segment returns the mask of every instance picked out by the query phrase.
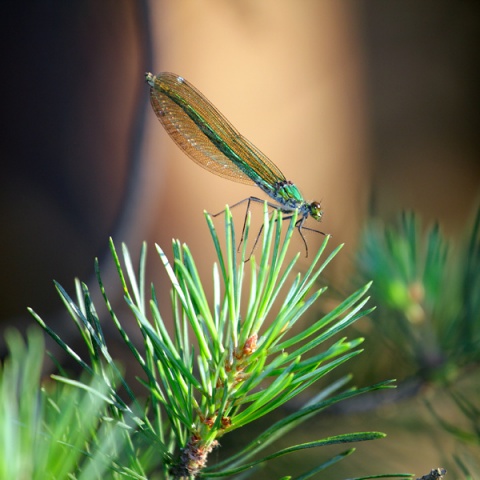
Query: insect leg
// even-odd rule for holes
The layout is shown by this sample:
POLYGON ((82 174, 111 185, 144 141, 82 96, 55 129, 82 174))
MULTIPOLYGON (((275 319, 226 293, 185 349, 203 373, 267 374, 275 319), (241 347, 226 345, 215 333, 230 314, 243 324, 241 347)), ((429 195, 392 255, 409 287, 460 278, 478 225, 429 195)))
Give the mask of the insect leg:
MULTIPOLYGON (((237 251, 239 251, 242 243, 243 243, 246 225, 247 218, 251 203, 254 202, 259 203, 263 203, 266 201, 259 198, 252 196, 241 200, 238 202, 230 206, 230 209, 236 208, 238 206, 246 202, 247 202, 242 230, 241 238, 238 247, 237 251)), ((212 217, 216 217, 225 212, 225 209, 215 214, 212 214, 212 217)), ((276 207, 268 202, 266 203, 272 207, 276 207)), ((258 241, 258 235, 255 244, 256 245, 258 241)), ((263 225, 260 231, 261 232, 263 228, 263 225)), ((251 253, 249 257, 250 259, 251 253)), ((253 254, 253 249, 252 252, 253 254)))

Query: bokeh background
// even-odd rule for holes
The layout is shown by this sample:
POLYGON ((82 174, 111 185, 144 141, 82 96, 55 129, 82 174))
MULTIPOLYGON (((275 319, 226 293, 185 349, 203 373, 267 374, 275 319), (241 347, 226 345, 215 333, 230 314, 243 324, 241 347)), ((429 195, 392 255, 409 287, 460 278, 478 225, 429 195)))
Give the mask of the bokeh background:
MULTIPOLYGON (((187 243, 198 260, 201 273, 207 275, 214 255, 202 211, 215 212, 259 191, 209 174, 185 157, 165 134, 150 108, 144 72, 172 71, 188 79, 213 102, 242 133, 272 159, 286 175, 298 185, 307 199, 321 200, 326 213, 321 228, 333 235, 334 242, 347 245, 330 269, 328 281, 339 290, 348 289, 361 228, 368 216, 390 219, 403 209, 415 209, 426 222, 438 220, 447 236, 458 237, 478 206, 480 181, 479 89, 480 81, 480 3, 454 0, 394 1, 239 0, 234 2, 92 0, 81 2, 49 2, 29 7, 19 2, 3 2, 0 8, 0 48, 2 63, 0 158, 0 248, 1 328, 31 324, 25 308, 31 306, 66 335, 75 336, 63 314, 51 279, 72 288, 74 276, 91 283, 94 257, 99 257, 107 283, 114 272, 106 250, 109 236, 119 245, 124 240, 135 254, 143 241, 160 243, 167 251, 173 237, 187 243)), ((363 445, 342 476, 395 470, 422 473, 443 464, 451 447, 426 417, 420 399, 408 404, 398 403, 388 409, 350 417, 326 417, 318 431, 366 429, 387 431, 389 438, 375 446, 363 445)), ((164 285, 163 298, 168 301, 168 285, 159 267, 152 268, 151 278, 164 285)), ((323 239, 309 234, 308 243, 313 252, 323 239)), ((268 478, 279 478, 283 468, 280 461, 268 478)))

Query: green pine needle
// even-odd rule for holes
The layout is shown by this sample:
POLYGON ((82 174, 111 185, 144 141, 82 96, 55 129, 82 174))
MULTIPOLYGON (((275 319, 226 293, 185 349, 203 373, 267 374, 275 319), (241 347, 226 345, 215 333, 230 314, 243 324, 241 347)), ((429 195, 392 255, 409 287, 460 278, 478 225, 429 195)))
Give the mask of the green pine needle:
MULTIPOLYGON (((260 435, 258 443, 251 444, 243 454, 206 468, 207 459, 221 437, 262 417, 287 402, 361 352, 358 347, 363 339, 330 341, 359 318, 371 312, 367 307, 369 284, 355 292, 329 312, 302 327, 301 322, 311 307, 321 300, 326 288, 321 285, 320 276, 339 251, 340 245, 325 257, 330 237, 326 237, 304 273, 295 271, 299 255, 287 261, 290 241, 295 232, 296 214, 287 222, 283 222, 281 211, 270 215, 265 205, 262 240, 253 254, 249 249, 248 235, 251 228, 247 219, 240 250, 230 210, 225 209, 225 237, 223 246, 211 217, 205 214, 218 261, 213 267, 213 297, 208 298, 189 247, 174 240, 172 261, 158 245, 156 251, 170 280, 174 330, 173 335, 163 320, 154 285, 148 300, 145 287, 146 245, 142 247, 138 269, 134 268, 127 247, 123 244, 120 258, 112 240, 110 246, 126 302, 143 336, 143 346, 135 345, 128 336, 108 297, 97 261, 96 272, 101 292, 110 317, 145 376, 141 383, 146 390, 147 403, 140 401, 111 357, 99 318, 87 287, 77 283, 77 303, 57 284, 59 294, 88 347, 89 360, 82 359, 32 311, 38 322, 88 374, 104 379, 106 386, 101 396, 107 405, 104 415, 127 424, 134 434, 130 446, 151 462, 141 466, 145 472, 152 467, 151 458, 155 450, 165 479, 201 476, 220 476, 244 470, 272 458, 302 449, 337 443, 380 438, 383 434, 364 432, 294 446, 262 458, 256 456, 270 441, 260 435), (122 384, 127 399, 119 396, 115 387, 122 384)), ((339 392, 345 381, 336 382, 332 377, 332 384, 319 393, 317 402, 268 429, 268 437, 275 439, 330 405, 353 395, 392 386, 388 383, 356 391, 339 392)), ((79 382, 63 378, 62 382, 79 386, 79 382)))

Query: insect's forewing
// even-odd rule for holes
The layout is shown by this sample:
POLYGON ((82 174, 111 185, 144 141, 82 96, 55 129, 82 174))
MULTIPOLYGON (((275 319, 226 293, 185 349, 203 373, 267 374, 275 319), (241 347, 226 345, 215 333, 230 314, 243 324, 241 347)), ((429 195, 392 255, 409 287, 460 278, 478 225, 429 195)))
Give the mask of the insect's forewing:
POLYGON ((237 131, 225 117, 192 85, 181 77, 171 73, 162 73, 156 76, 147 73, 146 79, 151 86, 150 96, 153 109, 166 130, 179 147, 195 162, 215 174, 241 183, 262 185, 265 190, 272 190, 277 182, 286 180, 284 175, 267 157, 237 131))

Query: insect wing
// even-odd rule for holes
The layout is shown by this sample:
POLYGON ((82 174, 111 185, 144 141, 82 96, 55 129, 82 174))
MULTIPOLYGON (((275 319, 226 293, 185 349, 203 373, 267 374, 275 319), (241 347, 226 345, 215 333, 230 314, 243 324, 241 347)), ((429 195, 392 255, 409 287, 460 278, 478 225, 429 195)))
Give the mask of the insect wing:
POLYGON ((220 176, 245 184, 261 184, 267 191, 272 190, 276 182, 284 181, 285 177, 279 169, 261 152, 235 129, 231 124, 195 87, 181 77, 171 73, 162 73, 155 77, 146 74, 151 87, 151 102, 156 115, 174 141, 189 157, 205 169, 220 176))

